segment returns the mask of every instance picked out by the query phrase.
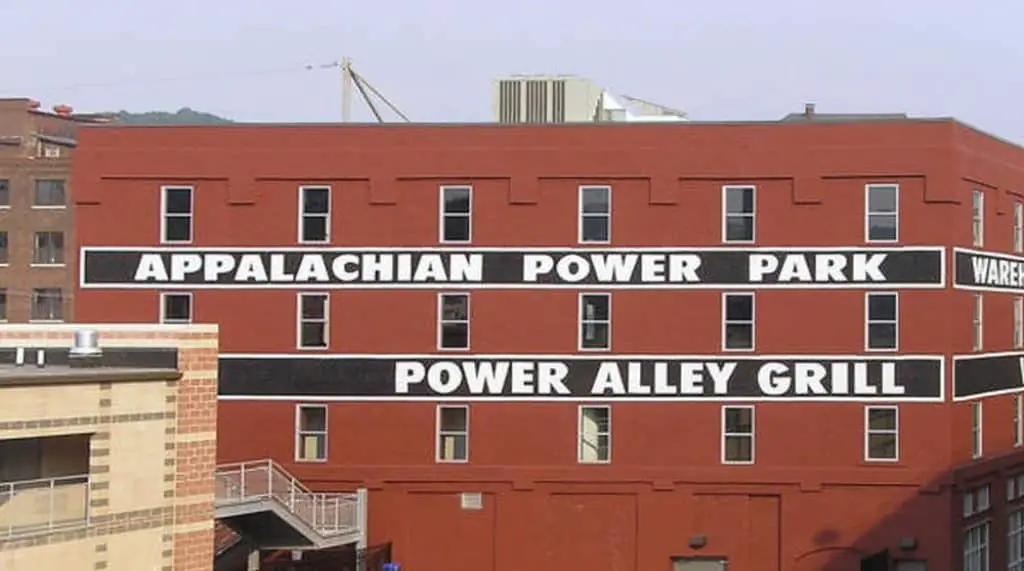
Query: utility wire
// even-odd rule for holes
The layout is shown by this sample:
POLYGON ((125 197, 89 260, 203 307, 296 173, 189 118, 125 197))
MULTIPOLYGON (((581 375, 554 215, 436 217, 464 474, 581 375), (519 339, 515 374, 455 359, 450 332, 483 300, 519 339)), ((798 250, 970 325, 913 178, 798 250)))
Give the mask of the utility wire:
POLYGON ((124 78, 117 80, 68 84, 38 85, 32 88, 37 91, 44 90, 69 90, 87 88, 95 88, 143 85, 204 80, 242 79, 261 76, 290 74, 316 71, 341 67, 339 61, 321 64, 298 64, 284 67, 231 71, 215 71, 174 76, 153 77, 124 78))

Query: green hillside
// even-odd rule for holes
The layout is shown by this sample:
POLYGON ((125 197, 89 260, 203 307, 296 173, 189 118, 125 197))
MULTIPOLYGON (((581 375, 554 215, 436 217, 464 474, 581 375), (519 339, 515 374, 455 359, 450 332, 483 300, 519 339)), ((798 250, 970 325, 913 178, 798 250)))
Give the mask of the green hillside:
POLYGON ((227 124, 234 123, 231 120, 212 114, 184 107, 175 112, 159 111, 153 111, 134 113, 123 110, 112 114, 115 122, 125 124, 150 125, 194 125, 227 124))

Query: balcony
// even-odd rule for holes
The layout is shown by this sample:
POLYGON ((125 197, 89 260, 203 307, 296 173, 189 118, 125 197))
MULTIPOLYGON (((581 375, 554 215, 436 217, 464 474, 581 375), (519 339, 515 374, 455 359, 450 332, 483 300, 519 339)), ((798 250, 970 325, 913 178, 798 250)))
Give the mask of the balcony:
POLYGON ((51 478, 6 482, 0 482, 0 540, 13 539, 28 535, 51 533, 88 525, 89 519, 90 480, 88 474, 51 478))

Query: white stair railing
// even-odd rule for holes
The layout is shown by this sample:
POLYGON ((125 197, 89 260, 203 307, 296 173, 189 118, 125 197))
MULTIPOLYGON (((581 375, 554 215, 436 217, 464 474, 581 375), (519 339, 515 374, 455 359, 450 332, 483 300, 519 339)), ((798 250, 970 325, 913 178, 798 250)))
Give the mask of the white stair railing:
POLYGON ((215 482, 215 497, 218 504, 223 505, 260 500, 271 500, 284 508, 318 533, 326 537, 359 531, 360 521, 360 500, 358 494, 312 492, 274 461, 269 460, 222 465, 217 468, 215 482))

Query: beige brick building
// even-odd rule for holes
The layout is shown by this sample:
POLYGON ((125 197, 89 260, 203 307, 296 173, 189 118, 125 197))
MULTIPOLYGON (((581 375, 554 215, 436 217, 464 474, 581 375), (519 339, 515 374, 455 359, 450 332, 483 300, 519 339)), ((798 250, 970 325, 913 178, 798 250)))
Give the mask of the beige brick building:
MULTIPOLYGON (((0 325, 0 569, 5 571, 86 570, 135 571, 199 571, 211 569, 213 560, 214 492, 218 336, 216 325, 25 325, 0 325), (72 355, 68 352, 80 330, 96 331, 101 354, 72 355), (35 364, 41 351, 44 367, 35 364)), ((89 349, 89 335, 80 335, 79 345, 89 349)))

